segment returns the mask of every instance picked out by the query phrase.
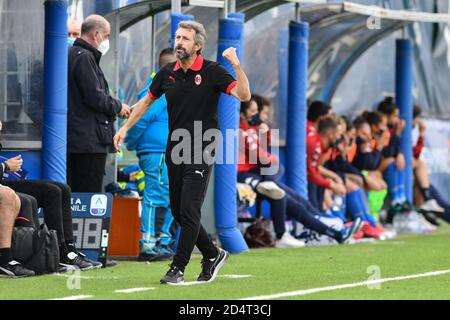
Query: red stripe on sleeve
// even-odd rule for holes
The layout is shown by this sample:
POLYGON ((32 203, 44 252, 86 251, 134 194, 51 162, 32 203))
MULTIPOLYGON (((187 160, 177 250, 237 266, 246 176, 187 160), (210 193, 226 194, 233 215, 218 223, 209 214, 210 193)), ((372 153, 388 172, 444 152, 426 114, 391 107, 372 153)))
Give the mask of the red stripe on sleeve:
POLYGON ((155 100, 159 99, 159 95, 158 97, 154 96, 150 90, 149 88, 148 93, 149 97, 153 100, 155 100))
POLYGON ((235 81, 231 82, 228 86, 226 90, 226 94, 230 95, 231 90, 236 86, 237 82, 238 81, 235 81))

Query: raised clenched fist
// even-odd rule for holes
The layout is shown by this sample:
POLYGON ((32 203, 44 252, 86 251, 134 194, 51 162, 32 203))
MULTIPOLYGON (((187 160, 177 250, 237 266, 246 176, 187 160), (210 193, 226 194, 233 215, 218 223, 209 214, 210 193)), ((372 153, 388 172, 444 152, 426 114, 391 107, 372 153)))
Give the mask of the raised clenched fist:
POLYGON ((236 48, 232 47, 228 47, 223 53, 223 57, 227 59, 233 67, 234 66, 238 66, 240 63, 236 53, 236 48))

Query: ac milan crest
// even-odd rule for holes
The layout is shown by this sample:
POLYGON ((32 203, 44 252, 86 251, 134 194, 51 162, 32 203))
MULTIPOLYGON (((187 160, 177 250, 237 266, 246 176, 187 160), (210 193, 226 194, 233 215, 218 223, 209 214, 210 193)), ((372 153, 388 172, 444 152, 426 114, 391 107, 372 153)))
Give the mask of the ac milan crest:
POLYGON ((195 83, 197 86, 201 84, 202 78, 200 74, 197 74, 195 77, 194 82, 195 80, 195 83))

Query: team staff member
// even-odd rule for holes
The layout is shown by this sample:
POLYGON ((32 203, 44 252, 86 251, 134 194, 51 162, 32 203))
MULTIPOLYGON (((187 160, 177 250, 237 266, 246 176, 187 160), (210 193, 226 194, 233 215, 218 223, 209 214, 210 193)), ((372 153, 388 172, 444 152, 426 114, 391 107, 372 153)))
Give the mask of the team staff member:
MULTIPOLYGON (((205 230, 200 223, 201 208, 207 189, 212 165, 203 160, 203 152, 205 148, 201 141, 197 144, 202 145, 201 163, 182 161, 180 165, 175 163, 177 159, 172 158, 172 150, 178 142, 172 141, 172 133, 178 129, 188 130, 191 140, 198 139, 194 134, 194 121, 201 121, 203 131, 218 128, 217 107, 220 93, 231 94, 241 101, 248 101, 251 97, 248 80, 240 65, 235 48, 227 48, 222 55, 229 61, 237 76, 237 81, 218 63, 206 60, 200 55, 205 43, 206 35, 204 27, 200 23, 193 21, 181 21, 175 35, 175 51, 177 58, 177 62, 168 64, 157 73, 152 83, 147 96, 142 99, 134 106, 134 110, 126 124, 119 130, 114 139, 116 149, 120 149, 120 145, 126 136, 127 130, 132 127, 157 98, 165 94, 167 99, 169 120, 169 138, 166 150, 166 161, 168 168, 170 199, 173 216, 181 227, 181 231, 176 253, 170 268, 166 275, 161 279, 161 283, 176 284, 182 282, 184 278, 184 270, 190 259, 195 244, 203 254, 202 271, 197 280, 202 281, 213 281, 219 270, 228 258, 228 254, 225 250, 215 247, 205 230)), ((190 153, 191 160, 197 157, 190 153)))
POLYGON ((68 83, 68 105, 67 174, 68 182, 73 192, 101 192, 107 153, 113 150, 114 122, 115 116, 128 117, 131 108, 110 96, 108 85, 99 64, 102 55, 108 51, 109 45, 110 26, 107 20, 97 15, 93 15, 86 18, 81 27, 81 37, 75 40, 73 47, 69 48, 68 83))
MULTIPOLYGON (((170 206, 169 187, 167 169, 165 162, 165 152, 168 135, 168 125, 167 102, 163 95, 127 133, 126 141, 128 150, 135 150, 139 160, 139 165, 145 174, 144 196, 141 217, 141 227, 142 237, 140 241, 140 252, 139 259, 148 261, 167 260, 172 258, 174 254, 170 246, 173 235, 171 231, 173 219, 170 206)), ((173 48, 167 48, 161 51, 159 58, 159 66, 161 67, 177 60, 173 48)), ((137 95, 139 99, 147 94, 152 81, 152 76, 146 88, 137 95)))

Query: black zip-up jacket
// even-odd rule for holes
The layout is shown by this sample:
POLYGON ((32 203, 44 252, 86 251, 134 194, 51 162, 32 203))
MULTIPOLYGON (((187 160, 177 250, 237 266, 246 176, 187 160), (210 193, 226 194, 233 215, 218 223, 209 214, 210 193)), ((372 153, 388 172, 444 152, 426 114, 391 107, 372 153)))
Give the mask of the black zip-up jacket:
POLYGON ((382 158, 382 152, 375 148, 366 152, 361 151, 361 145, 366 143, 362 140, 358 138, 356 139, 357 149, 356 154, 353 160, 352 165, 360 170, 374 171, 380 166, 382 158))
POLYGON ((82 39, 78 38, 69 50, 68 59, 68 116, 67 149, 68 153, 103 153, 114 152, 113 141, 113 137, 115 133, 114 126, 114 120, 117 114, 120 113, 122 105, 120 101, 110 96, 109 92, 109 88, 104 75, 99 65, 101 56, 101 52, 82 39))

